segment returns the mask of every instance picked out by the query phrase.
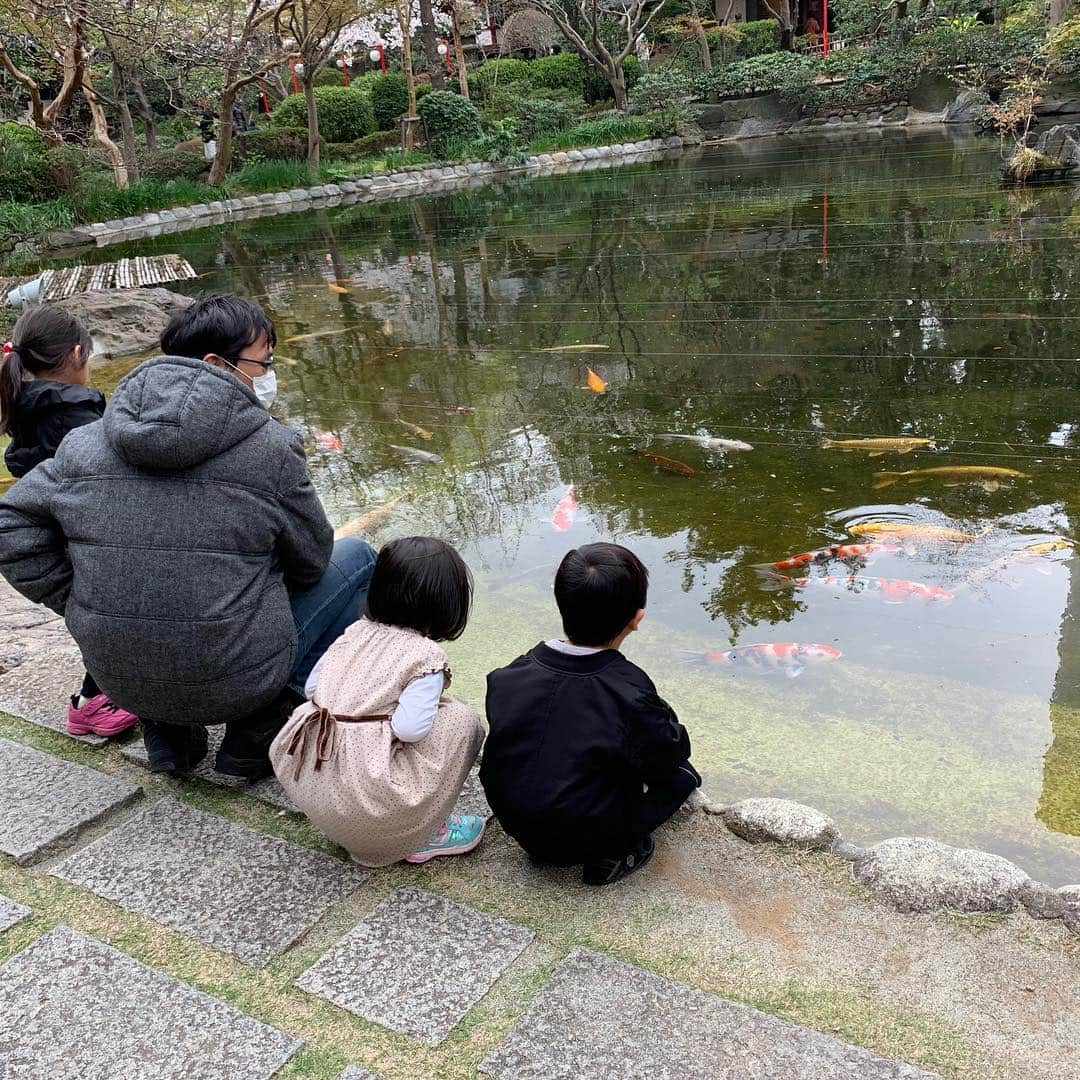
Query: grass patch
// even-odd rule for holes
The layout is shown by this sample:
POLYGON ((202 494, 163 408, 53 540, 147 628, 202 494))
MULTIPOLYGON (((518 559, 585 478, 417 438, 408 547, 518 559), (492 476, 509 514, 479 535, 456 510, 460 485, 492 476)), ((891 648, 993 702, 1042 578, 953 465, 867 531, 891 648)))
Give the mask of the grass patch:
POLYGON ((8 250, 18 243, 52 229, 73 227, 79 223, 78 212, 69 198, 59 198, 47 202, 32 204, 8 201, 0 203, 0 249, 8 250))
POLYGON ((540 139, 531 144, 529 149, 534 153, 552 150, 563 150, 586 146, 607 145, 642 140, 650 137, 650 126, 639 117, 631 116, 606 116, 580 123, 558 134, 540 139))

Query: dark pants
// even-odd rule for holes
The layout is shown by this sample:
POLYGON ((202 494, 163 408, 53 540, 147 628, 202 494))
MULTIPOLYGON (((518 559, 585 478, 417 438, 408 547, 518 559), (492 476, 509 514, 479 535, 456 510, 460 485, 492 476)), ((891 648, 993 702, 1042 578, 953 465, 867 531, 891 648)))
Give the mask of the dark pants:
MULTIPOLYGON (((304 684, 317 661, 344 632, 361 615, 376 557, 376 551, 363 539, 348 537, 335 542, 330 563, 322 578, 314 586, 291 595, 290 602, 297 634, 297 646, 293 668, 282 694, 267 706, 227 723, 220 753, 241 764, 266 760, 270 744, 286 720, 291 704, 303 699, 304 684)), ((183 758, 186 766, 206 753, 206 731, 201 725, 171 724, 143 720, 144 731, 155 743, 163 740, 183 758)))
POLYGON ((643 792, 640 800, 616 821, 578 821, 572 831, 562 833, 545 830, 539 821, 535 829, 508 829, 534 861, 555 866, 572 866, 610 858, 619 858, 637 849, 653 831, 673 816, 694 789, 701 785, 701 777, 688 760, 678 766, 667 776, 650 784, 643 792))

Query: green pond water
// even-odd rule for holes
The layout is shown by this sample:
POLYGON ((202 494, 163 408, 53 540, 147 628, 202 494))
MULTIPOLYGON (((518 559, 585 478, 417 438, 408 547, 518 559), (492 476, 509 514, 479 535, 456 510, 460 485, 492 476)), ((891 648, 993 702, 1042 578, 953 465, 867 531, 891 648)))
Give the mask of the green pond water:
POLYGON ((282 389, 276 415, 306 435, 313 477, 336 524, 396 500, 369 530, 374 542, 415 531, 439 534, 458 544, 477 575, 475 611, 465 638, 450 647, 458 694, 481 705, 484 673, 559 630, 549 582, 567 548, 602 537, 630 545, 652 572, 647 620, 625 651, 646 668, 691 730, 697 761, 716 799, 775 793, 827 810, 856 843, 912 832, 999 852, 1054 883, 1080 880, 1080 594, 1070 550, 1008 562, 1010 552, 1076 530, 1080 352, 1080 213, 1070 187, 1015 192, 999 186, 994 141, 877 135, 829 142, 765 141, 616 170, 527 181, 419 201, 343 207, 187 233, 99 255, 180 251, 202 275, 190 290, 232 290, 258 299, 276 320, 282 389), (947 526, 978 536, 969 543, 911 542, 868 565, 832 563, 809 574, 854 575, 858 584, 765 590, 752 565, 850 539, 847 526, 870 519, 947 526), (828 644, 844 654, 795 678, 683 663, 679 652, 792 641, 828 644), (960 465, 1021 470, 997 488, 918 477, 875 491, 873 473, 960 465), (936 449, 877 457, 822 448, 826 437, 930 436, 936 449), (952 600, 890 602, 863 581, 877 575, 947 589, 952 600), (709 434, 751 442, 753 451, 726 454, 656 437, 662 433, 709 434), (565 531, 553 527, 553 512, 571 484, 579 507, 565 531), (410 463, 394 445, 438 453, 441 464, 410 463), (659 467, 645 452, 665 454, 693 470, 691 477, 659 467), (590 366, 608 385, 603 395, 584 388, 590 366))

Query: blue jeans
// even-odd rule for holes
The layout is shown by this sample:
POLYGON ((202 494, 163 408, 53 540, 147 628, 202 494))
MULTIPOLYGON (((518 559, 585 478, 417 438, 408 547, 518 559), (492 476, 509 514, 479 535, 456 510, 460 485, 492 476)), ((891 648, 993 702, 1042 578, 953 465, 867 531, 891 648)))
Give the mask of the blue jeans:
POLYGON ((335 542, 330 563, 319 582, 307 589, 293 594, 290 599, 298 640, 294 666, 288 681, 289 688, 302 695, 307 678, 316 663, 351 624, 361 616, 377 553, 366 541, 351 536, 335 542))

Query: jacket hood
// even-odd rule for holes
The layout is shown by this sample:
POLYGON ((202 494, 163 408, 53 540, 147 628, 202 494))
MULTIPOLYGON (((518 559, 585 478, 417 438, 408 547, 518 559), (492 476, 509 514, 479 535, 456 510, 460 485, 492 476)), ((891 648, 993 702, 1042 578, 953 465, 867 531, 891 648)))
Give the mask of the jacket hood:
POLYGON ((19 391, 16 412, 23 415, 64 405, 77 405, 104 410, 105 399, 101 391, 84 385, 63 383, 47 379, 31 379, 22 383, 19 391))
POLYGON ((271 421, 269 414, 259 403, 253 392, 233 375, 198 359, 163 356, 144 362, 120 382, 103 416, 105 438, 123 459, 136 468, 165 472, 184 470, 222 454, 271 421))

